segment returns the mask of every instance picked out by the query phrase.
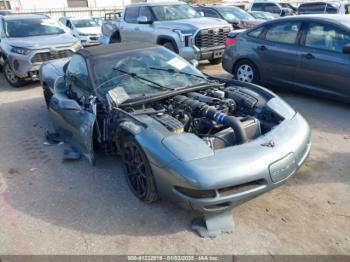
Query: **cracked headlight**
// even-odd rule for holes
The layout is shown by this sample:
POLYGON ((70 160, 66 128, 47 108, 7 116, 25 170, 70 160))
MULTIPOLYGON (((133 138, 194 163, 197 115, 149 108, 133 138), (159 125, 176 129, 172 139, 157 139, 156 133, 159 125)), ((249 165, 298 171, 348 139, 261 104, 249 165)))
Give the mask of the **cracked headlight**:
POLYGON ((14 45, 11 49, 11 52, 18 54, 24 55, 28 55, 31 51, 30 49, 19 47, 14 47, 14 45))

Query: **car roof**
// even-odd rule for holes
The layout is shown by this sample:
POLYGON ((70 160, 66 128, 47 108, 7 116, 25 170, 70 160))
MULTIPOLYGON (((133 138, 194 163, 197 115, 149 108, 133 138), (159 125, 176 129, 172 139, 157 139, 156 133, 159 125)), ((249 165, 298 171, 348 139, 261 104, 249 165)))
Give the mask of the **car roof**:
POLYGON ((150 48, 159 48, 159 46, 157 45, 147 43, 133 42, 120 42, 122 43, 117 43, 106 45, 101 45, 87 48, 81 49, 75 53, 79 54, 88 59, 93 57, 104 56, 109 54, 113 54, 122 53, 130 51, 142 50, 150 48))
POLYGON ((223 5, 219 4, 221 5, 209 4, 211 5, 201 5, 194 7, 197 8, 214 8, 212 9, 219 8, 237 8, 241 9, 237 6, 229 5, 223 5))
POLYGON ((330 2, 317 1, 315 2, 311 2, 301 3, 300 6, 303 5, 309 5, 324 4, 335 4, 330 2))
POLYGON ((50 18, 48 15, 43 14, 10 14, 12 15, 4 16, 2 17, 6 20, 10 20, 27 19, 50 18))
POLYGON ((127 7, 138 6, 155 6, 170 5, 174 5, 187 4, 181 1, 171 1, 169 2, 150 2, 146 3, 148 2, 135 3, 128 5, 127 6, 127 7))
POLYGON ((349 15, 333 14, 304 14, 306 15, 290 16, 282 17, 271 21, 271 23, 275 21, 288 20, 306 20, 304 21, 311 20, 316 20, 314 19, 321 20, 335 22, 341 23, 338 21, 349 21, 350 23, 350 17, 349 15))

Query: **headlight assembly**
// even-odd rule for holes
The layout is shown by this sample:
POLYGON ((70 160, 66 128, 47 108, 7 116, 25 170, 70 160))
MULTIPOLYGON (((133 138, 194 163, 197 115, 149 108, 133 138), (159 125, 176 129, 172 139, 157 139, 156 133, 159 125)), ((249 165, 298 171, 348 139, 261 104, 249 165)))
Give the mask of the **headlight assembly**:
POLYGON ((19 47, 12 47, 11 50, 11 52, 22 55, 28 55, 31 51, 30 49, 19 47))
POLYGON ((80 41, 76 41, 72 46, 73 49, 77 50, 81 48, 81 42, 80 41))
POLYGON ((186 41, 186 37, 187 38, 193 34, 189 32, 184 32, 178 29, 174 29, 173 31, 178 34, 179 37, 181 42, 185 42, 186 41))

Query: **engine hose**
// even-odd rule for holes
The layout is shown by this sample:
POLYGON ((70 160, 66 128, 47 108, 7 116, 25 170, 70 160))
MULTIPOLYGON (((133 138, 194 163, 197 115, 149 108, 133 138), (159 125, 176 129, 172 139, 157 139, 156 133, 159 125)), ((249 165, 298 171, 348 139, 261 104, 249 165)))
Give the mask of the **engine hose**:
POLYGON ((182 95, 174 96, 174 100, 179 103, 187 106, 191 111, 194 116, 202 117, 206 117, 217 122, 218 123, 223 124, 232 128, 235 132, 237 139, 237 143, 240 144, 247 142, 247 137, 246 133, 239 120, 239 119, 233 116, 229 116, 219 111, 212 107, 210 107, 206 104, 188 97, 182 95))

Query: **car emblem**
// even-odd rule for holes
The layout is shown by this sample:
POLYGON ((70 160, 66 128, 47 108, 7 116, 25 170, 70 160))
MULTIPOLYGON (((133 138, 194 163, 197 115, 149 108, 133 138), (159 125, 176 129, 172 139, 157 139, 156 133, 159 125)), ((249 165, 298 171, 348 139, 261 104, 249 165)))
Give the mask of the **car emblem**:
POLYGON ((266 147, 271 147, 271 148, 275 147, 275 141, 272 139, 260 145, 266 147))

